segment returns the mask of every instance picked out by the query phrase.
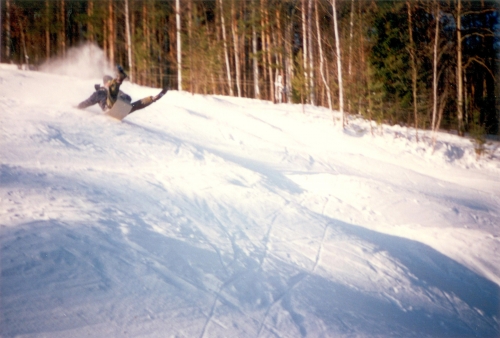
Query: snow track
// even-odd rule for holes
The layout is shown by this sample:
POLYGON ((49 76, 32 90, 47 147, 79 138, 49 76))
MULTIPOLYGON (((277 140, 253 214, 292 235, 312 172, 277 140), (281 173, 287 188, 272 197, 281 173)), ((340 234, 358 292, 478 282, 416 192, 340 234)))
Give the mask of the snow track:
MULTIPOLYGON (((1 65, 0 78, 0 337, 332 337, 500 337, 500 162, 494 148, 488 157, 477 162, 470 141, 442 134, 435 152, 424 142, 413 143, 411 129, 383 126, 384 134, 371 135, 366 121, 352 119, 345 132, 331 123, 331 113, 321 108, 281 105, 254 100, 170 92, 157 103, 119 122, 102 115, 96 106, 83 111, 70 108, 91 93, 94 81, 34 72, 23 72, 1 65)), ((137 99, 158 91, 125 83, 122 89, 137 99)))

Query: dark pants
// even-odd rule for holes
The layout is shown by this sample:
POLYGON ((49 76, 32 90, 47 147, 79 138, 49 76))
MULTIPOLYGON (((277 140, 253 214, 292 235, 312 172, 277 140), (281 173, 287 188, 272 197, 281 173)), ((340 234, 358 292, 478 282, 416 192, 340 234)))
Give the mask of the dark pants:
POLYGON ((132 108, 129 114, 141 109, 142 109, 148 106, 152 103, 154 102, 154 100, 152 96, 150 96, 139 100, 132 103, 131 102, 132 108))

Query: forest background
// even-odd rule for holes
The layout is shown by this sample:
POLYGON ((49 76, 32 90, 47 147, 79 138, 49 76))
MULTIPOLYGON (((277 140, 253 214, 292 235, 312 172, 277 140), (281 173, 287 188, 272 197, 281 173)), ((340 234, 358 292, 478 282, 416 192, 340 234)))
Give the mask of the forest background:
POLYGON ((89 43, 102 48, 111 63, 124 65, 132 82, 147 86, 176 88, 194 93, 228 95, 283 102, 311 104, 340 110, 345 114, 361 115, 379 123, 398 124, 433 130, 445 129, 483 139, 486 134, 499 135, 500 115, 500 40, 499 3, 495 1, 470 1, 460 0, 438 1, 302 0, 166 0, 1 0, 1 30, 0 61, 35 69, 50 59, 65 58, 70 48, 89 43))

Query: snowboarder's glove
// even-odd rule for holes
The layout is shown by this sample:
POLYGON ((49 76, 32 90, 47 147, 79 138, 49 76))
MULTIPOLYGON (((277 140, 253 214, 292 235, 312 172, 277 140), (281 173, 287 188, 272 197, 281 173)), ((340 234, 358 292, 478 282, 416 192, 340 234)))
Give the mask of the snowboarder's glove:
POLYGON ((97 92, 100 88, 100 85, 99 84, 95 84, 94 87, 97 92))
POLYGON ((127 76, 127 75, 121 65, 117 65, 117 68, 120 74, 126 76, 127 76))

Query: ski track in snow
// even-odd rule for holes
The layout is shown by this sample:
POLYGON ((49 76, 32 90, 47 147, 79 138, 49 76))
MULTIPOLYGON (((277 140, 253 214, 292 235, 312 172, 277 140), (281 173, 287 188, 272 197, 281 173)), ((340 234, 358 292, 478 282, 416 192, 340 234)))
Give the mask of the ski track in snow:
MULTIPOLYGON (((414 142, 414 130, 396 126, 381 126, 372 137, 368 122, 353 117, 345 131, 334 125, 328 109, 282 104, 218 96, 206 96, 170 91, 162 100, 120 122, 103 115, 96 106, 83 111, 71 108, 90 94, 96 81, 36 72, 24 72, 0 64, 0 336, 5 337, 391 337, 500 337, 500 154, 492 143, 488 157, 476 160, 471 141, 441 133, 435 151, 429 145, 429 134, 419 131, 424 141, 414 142)), ((121 87, 135 99, 154 94, 159 90, 126 83, 121 87)))

